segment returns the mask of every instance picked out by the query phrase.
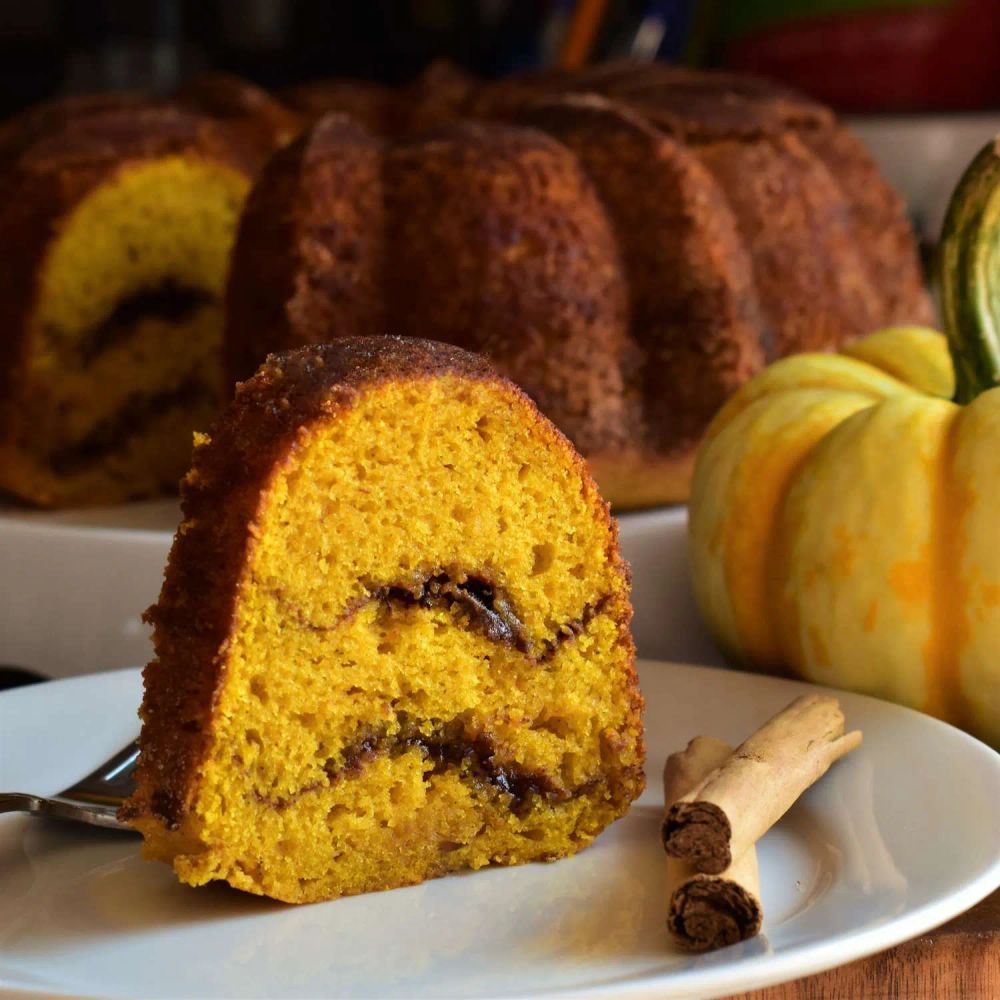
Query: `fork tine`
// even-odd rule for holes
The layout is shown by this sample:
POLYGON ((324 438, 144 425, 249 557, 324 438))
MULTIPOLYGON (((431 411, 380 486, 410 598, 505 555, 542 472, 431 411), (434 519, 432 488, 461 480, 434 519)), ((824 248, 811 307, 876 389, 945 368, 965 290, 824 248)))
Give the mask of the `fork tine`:
POLYGON ((77 803, 54 797, 50 798, 23 793, 0 793, 0 813, 13 812, 20 812, 78 822, 110 829, 133 832, 131 828, 117 819, 117 810, 116 806, 87 803, 77 803))
POLYGON ((139 752, 138 744, 134 740, 94 771, 75 784, 54 796, 47 797, 21 793, 0 793, 0 812, 22 812, 65 819, 111 829, 133 832, 130 827, 117 819, 117 809, 134 789, 133 773, 139 752))

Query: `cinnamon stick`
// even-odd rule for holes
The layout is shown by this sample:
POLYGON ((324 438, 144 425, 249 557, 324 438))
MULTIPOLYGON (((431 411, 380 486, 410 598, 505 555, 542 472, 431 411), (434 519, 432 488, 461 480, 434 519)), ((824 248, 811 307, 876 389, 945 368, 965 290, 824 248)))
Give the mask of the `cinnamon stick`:
MULTIPOLYGON (((682 860, 667 857, 668 910, 667 926, 676 942, 688 950, 703 951, 736 943, 756 935, 760 929, 762 918, 756 850, 753 846, 720 875, 704 875, 682 860)), ((724 742, 708 737, 695 737, 685 750, 668 756, 663 773, 665 808, 697 786, 701 781, 730 757, 733 749, 724 742)))
POLYGON ((669 856, 685 860, 701 873, 720 874, 747 851, 833 763, 861 744, 861 732, 844 733, 844 717, 836 698, 823 695, 808 695, 798 698, 745 741, 727 760, 717 767, 667 810, 662 829, 663 844, 669 856))

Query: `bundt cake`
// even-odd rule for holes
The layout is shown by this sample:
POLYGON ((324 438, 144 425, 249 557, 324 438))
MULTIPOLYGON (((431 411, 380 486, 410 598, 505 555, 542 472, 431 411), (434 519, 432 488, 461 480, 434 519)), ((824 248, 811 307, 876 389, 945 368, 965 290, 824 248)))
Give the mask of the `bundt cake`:
POLYGON ((165 103, 127 94, 65 99, 32 110, 0 128, 0 172, 8 183, 0 218, 0 251, 10 263, 0 278, 0 316, 8 325, 0 351, 0 490, 38 504, 108 503, 172 489, 188 455, 190 430, 208 421, 225 395, 274 351, 375 331, 424 336, 484 352, 570 436, 613 504, 621 509, 686 499, 695 449, 708 422, 727 397, 770 359, 796 351, 831 349, 881 326, 930 321, 913 238, 899 203, 857 141, 824 108, 780 86, 748 77, 621 62, 580 72, 553 70, 486 84, 442 63, 401 89, 333 79, 286 90, 282 102, 253 85, 222 74, 198 78, 165 103), (247 183, 274 150, 247 203, 227 285, 228 256, 247 183), (223 285, 226 302, 225 362, 219 348, 223 285), (289 148, 282 148, 308 121, 312 125, 289 148))
POLYGON ((221 362, 222 300, 232 240, 255 160, 222 123, 177 106, 122 96, 70 100, 32 110, 0 131, 0 174, 5 188, 0 208, 0 327, 0 489, 41 505, 112 502, 171 490, 189 462, 191 428, 205 425, 215 414, 223 393, 221 362))
POLYGON ((729 394, 770 359, 798 350, 830 349, 881 326, 930 319, 913 239, 901 205, 857 142, 826 109, 783 88, 750 78, 655 66, 614 65, 579 74, 556 72, 475 87, 456 80, 430 120, 465 114, 481 120, 453 122, 416 138, 411 124, 426 104, 427 86, 397 93, 334 82, 297 94, 301 107, 364 108, 364 123, 334 111, 273 160, 260 175, 241 222, 229 287, 226 344, 231 376, 246 377, 270 350, 325 341, 379 324, 390 332, 427 336, 485 352, 527 391, 582 451, 611 503, 622 508, 686 499, 695 448, 710 418, 729 394))
POLYGON ((150 612, 157 657, 146 669, 137 791, 121 814, 144 835, 144 856, 171 863, 181 880, 194 886, 219 878, 238 888, 294 903, 410 884, 461 869, 559 858, 580 849, 625 811, 643 787, 641 704, 633 663, 627 569, 619 554, 615 525, 579 455, 518 388, 498 376, 483 359, 446 344, 389 337, 360 337, 274 355, 245 383, 209 435, 200 438, 183 489, 184 520, 174 541, 159 602, 150 612))

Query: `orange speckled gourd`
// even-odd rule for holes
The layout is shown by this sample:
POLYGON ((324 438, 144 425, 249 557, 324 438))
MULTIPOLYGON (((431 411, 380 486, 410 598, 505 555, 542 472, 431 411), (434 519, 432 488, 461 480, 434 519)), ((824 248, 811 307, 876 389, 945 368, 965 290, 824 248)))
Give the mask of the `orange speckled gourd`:
POLYGON ((947 337, 917 327, 886 329, 835 355, 806 354, 777 362, 739 391, 712 422, 696 465, 690 519, 691 566, 701 611, 723 648, 737 660, 761 668, 787 671, 813 681, 889 698, 944 718, 1000 747, 1000 541, 995 506, 1000 490, 1000 389, 996 276, 1000 267, 1000 157, 992 144, 974 161, 953 198, 942 240, 941 277, 947 337))

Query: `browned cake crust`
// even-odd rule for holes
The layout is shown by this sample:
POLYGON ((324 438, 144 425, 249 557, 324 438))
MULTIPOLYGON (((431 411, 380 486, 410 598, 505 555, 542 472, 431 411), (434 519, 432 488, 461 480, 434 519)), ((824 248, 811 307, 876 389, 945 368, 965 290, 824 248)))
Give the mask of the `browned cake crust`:
POLYGON ((537 130, 462 122, 413 142, 393 145, 385 159, 386 233, 385 301, 388 330, 412 336, 432 331, 435 338, 486 353, 505 374, 522 386, 583 453, 625 446, 631 421, 623 371, 627 363, 628 304, 626 276, 606 211, 576 158, 562 145, 537 130))
MULTIPOLYGON (((128 807, 128 816, 154 815, 172 828, 187 807, 187 796, 209 742, 213 693, 221 682, 220 669, 234 617, 239 578, 253 542, 258 506, 272 475, 294 449, 304 429, 347 410, 368 389, 381 384, 456 375, 461 378, 505 383, 508 391, 523 397, 519 389, 504 382, 483 358, 448 345, 393 337, 358 337, 272 356, 254 377, 239 386, 232 404, 211 431, 211 444, 196 451, 194 466, 182 484, 183 521, 172 548, 159 601, 145 616, 154 628, 155 659, 145 668, 141 754, 136 776, 138 791, 128 807)), ((558 431, 535 411, 536 432, 556 441, 596 499, 596 488, 581 459, 558 431)), ((605 504, 596 502, 609 531, 608 559, 628 574, 617 549, 617 529, 605 504)))
MULTIPOLYGON (((564 93, 598 93, 630 106, 659 129, 680 139, 707 162, 724 164, 716 178, 728 198, 741 199, 757 217, 747 216, 742 224, 748 245, 753 247, 755 234, 768 231, 759 218, 769 219, 768 186, 781 198, 790 184, 793 201, 805 186, 824 210, 811 227, 816 253, 834 259, 840 288, 829 289, 817 306, 817 280, 804 281, 805 289, 786 287, 781 298, 793 301, 792 312, 808 306, 815 314, 832 303, 841 314, 835 317, 838 336, 822 338, 828 347, 869 330, 873 312, 876 325, 894 322, 932 322, 933 312, 923 284, 913 238, 901 199, 885 181, 858 140, 824 106, 776 82, 739 74, 624 62, 596 67, 578 74, 551 73, 516 78, 482 89, 475 108, 482 115, 517 119, 538 97, 564 93), (841 297, 842 290, 861 287, 845 305, 841 297), (745 183, 760 178, 748 193, 745 183)), ((779 271, 792 270, 793 261, 779 245, 770 266, 779 271)))
POLYGON ((878 290, 883 303, 885 323, 900 322, 932 325, 935 321, 934 310, 924 285, 912 229, 906 215, 904 202, 882 175, 860 140, 845 127, 807 130, 800 137, 805 146, 813 152, 826 167, 837 185, 846 197, 855 246, 863 258, 873 287, 878 290))
POLYGON ((460 118, 475 117, 473 113, 474 103, 484 83, 447 60, 437 60, 431 64, 404 89, 402 96, 406 106, 406 114, 398 125, 401 134, 416 136, 448 124, 460 118))
POLYGON ((626 444, 628 401, 621 373, 626 345, 626 305, 619 257, 603 208, 572 154, 551 139, 528 129, 459 123, 413 142, 393 145, 386 154, 378 140, 341 115, 323 118, 310 133, 274 159, 249 198, 234 253, 226 337, 228 368, 236 379, 251 373, 266 344, 282 348, 380 328, 413 337, 431 329, 437 339, 485 352, 586 450, 613 449, 626 444))
MULTIPOLYGON (((585 89, 594 90, 634 106, 661 128, 691 141, 739 136, 748 139, 798 128, 822 128, 834 125, 835 117, 826 107, 774 81, 726 72, 697 70, 658 63, 648 66, 622 64, 619 73, 599 74, 584 80, 585 89)), ((571 89, 580 89, 580 85, 573 84, 571 89)))
MULTIPOLYGON (((896 322, 932 322, 933 311, 923 283, 916 248, 902 201, 878 170, 862 145, 828 108, 776 82, 734 73, 706 72, 658 64, 649 66, 621 63, 593 70, 580 81, 563 84, 568 89, 592 89, 633 106, 659 128, 683 140, 700 157, 702 146, 722 145, 715 160, 725 160, 730 172, 716 175, 727 197, 746 196, 745 182, 749 175, 740 169, 740 157, 729 154, 741 145, 776 149, 776 154, 757 153, 765 162, 750 164, 761 178, 758 184, 781 188, 782 172, 791 173, 793 185, 816 185, 816 197, 826 209, 810 228, 819 253, 836 262, 842 285, 867 287, 867 306, 856 301, 841 318, 850 328, 827 347, 872 330, 864 325, 873 309, 876 326, 896 322), (845 227, 849 252, 843 252, 845 227)), ((818 313, 833 297, 810 303, 811 288, 799 302, 818 313)), ((745 226, 747 244, 752 247, 759 224, 749 220, 745 226)), ((779 261, 782 267, 794 265, 794 257, 779 261)), ((795 287, 785 291, 796 296, 795 287)))
POLYGON ((587 455, 601 482, 615 481, 614 494, 637 497, 643 480, 653 480, 661 498, 666 478, 676 478, 681 492, 704 427, 727 397, 766 362, 771 350, 752 278, 752 263, 739 234, 735 217, 705 168, 687 146, 659 130, 625 106, 590 93, 552 98, 529 105, 517 117, 557 138, 575 154, 594 185, 611 220, 622 257, 630 295, 629 352, 640 361, 628 371, 627 398, 636 401, 624 448, 588 450, 587 455))
MULTIPOLYGON (((786 174, 794 190, 806 184, 826 210, 811 228, 818 252, 837 262, 842 286, 869 288, 844 314, 839 291, 808 307, 817 312, 835 299, 852 337, 872 329, 864 325, 874 310, 876 325, 894 322, 931 322, 933 313, 923 284, 913 238, 901 199, 885 181, 858 140, 824 106, 773 81, 732 73, 699 71, 660 64, 615 63, 574 75, 545 78, 544 93, 591 92, 612 97, 636 110, 658 128, 682 140, 697 155, 728 167, 716 176, 727 197, 757 205, 758 213, 766 215, 760 189, 747 193, 745 182, 752 177, 784 194, 786 174)), ((516 79, 507 94, 499 84, 495 109, 486 89, 479 98, 483 113, 517 118, 531 101, 531 87, 518 94, 516 79)), ((816 282, 800 299, 796 287, 786 288, 784 297, 808 306, 816 282)), ((748 246, 762 227, 758 218, 744 222, 748 246)))
POLYGON ((368 130, 346 115, 332 114, 272 158, 246 202, 233 254, 232 275, 227 292, 226 364, 230 384, 250 376, 267 353, 344 336, 360 335, 385 329, 382 297, 383 235, 383 201, 381 171, 381 143, 368 130), (272 252, 259 252, 266 245, 272 252))

